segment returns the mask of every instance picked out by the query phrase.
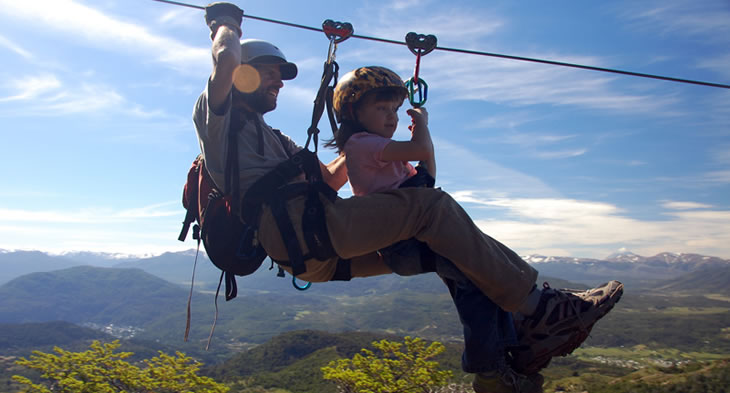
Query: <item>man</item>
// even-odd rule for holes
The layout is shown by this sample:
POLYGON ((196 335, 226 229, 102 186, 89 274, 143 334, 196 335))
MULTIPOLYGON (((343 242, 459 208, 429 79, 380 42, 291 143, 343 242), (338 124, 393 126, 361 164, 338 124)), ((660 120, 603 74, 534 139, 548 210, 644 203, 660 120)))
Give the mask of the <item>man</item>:
POLYGON ((336 198, 321 183, 336 191, 347 182, 343 155, 326 164, 315 163, 315 170, 297 170, 305 167, 291 156, 307 159, 306 151, 265 123, 262 115, 276 108, 277 98, 284 81, 295 78, 298 70, 277 47, 263 40, 240 40, 243 10, 230 3, 213 3, 206 8, 206 21, 211 29, 213 69, 205 90, 196 103, 193 117, 206 166, 216 185, 227 193, 243 196, 241 215, 246 223, 257 228, 257 240, 271 258, 300 279, 315 282, 392 273, 376 252, 399 241, 414 238, 428 245, 429 249, 453 262, 458 272, 503 310, 516 313, 522 318, 517 328, 522 348, 516 353, 510 366, 495 372, 477 372, 473 388, 478 392, 542 392, 542 377, 537 373, 553 356, 567 354, 580 345, 596 321, 606 314, 620 298, 624 286, 615 281, 590 291, 574 294, 536 286, 537 271, 507 247, 481 232, 462 208, 444 191, 426 188, 409 188, 345 199, 336 198), (226 177, 226 168, 237 163, 238 173, 226 177), (516 374, 514 368, 528 375, 516 374))

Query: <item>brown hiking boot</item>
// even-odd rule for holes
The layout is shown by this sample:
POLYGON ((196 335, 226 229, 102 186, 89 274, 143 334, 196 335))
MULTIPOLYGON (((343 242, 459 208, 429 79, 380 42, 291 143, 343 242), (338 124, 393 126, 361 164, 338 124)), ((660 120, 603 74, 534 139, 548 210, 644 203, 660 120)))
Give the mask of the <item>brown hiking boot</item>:
POLYGON ((544 382, 544 377, 540 374, 535 374, 527 376, 518 374, 510 368, 503 372, 492 374, 476 374, 472 385, 475 393, 543 393, 542 386, 544 382))
POLYGON ((565 356, 580 346, 589 335, 594 323, 607 314, 620 299, 623 293, 623 284, 617 281, 611 281, 598 287, 584 291, 566 290, 558 290, 551 288, 545 282, 540 302, 534 314, 515 321, 519 345, 511 350, 512 360, 510 364, 518 373, 533 374, 546 367, 553 356, 565 356))

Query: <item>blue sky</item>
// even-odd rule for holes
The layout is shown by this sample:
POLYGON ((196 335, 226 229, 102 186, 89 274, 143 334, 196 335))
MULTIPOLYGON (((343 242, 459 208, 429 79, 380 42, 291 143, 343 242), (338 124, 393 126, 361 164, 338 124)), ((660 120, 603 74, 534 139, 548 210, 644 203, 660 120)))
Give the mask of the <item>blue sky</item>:
MULTIPOLYGON (((430 84, 428 107, 439 168, 438 184, 460 200, 481 228, 523 255, 532 254, 601 258, 622 248, 646 256, 665 251, 730 256, 730 90, 434 50, 422 59, 420 76, 430 84)), ((183 214, 180 199, 186 172, 199 150, 191 122, 192 107, 210 71, 209 35, 202 11, 145 0, 0 1, 0 132, 5 162, 0 190, 0 250, 31 249, 55 252, 78 250, 148 254, 192 248, 195 244, 176 240, 183 214)), ((685 0, 588 2, 436 1, 251 1, 238 4, 251 15, 319 27, 325 18, 352 23, 357 34, 400 40, 410 31, 438 36, 438 45, 730 84, 730 3, 726 0, 685 0)), ((243 36, 271 40, 299 65, 300 77, 285 84, 279 96, 279 108, 265 119, 303 144, 328 44, 324 34, 244 18, 243 36)), ((410 78, 416 58, 403 46, 349 38, 338 47, 337 58, 343 73, 361 65, 385 65, 410 78)), ((396 138, 408 138, 405 104, 396 138)), ((320 155, 325 162, 334 156, 327 150, 320 155)))

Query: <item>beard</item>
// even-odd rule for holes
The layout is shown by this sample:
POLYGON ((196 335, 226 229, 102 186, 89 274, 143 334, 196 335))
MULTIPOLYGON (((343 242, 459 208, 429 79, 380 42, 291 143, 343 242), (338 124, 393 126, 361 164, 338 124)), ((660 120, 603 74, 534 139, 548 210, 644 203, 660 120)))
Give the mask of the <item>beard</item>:
POLYGON ((263 114, 275 109, 277 104, 276 98, 268 94, 268 90, 261 87, 251 93, 243 93, 233 86, 233 105, 234 107, 241 103, 255 112, 263 114))

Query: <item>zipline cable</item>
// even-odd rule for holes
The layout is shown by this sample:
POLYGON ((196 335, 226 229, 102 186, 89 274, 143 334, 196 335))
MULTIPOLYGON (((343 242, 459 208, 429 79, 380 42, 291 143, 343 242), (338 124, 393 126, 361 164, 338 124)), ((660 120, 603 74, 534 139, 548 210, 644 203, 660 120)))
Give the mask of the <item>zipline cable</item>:
MULTIPOLYGON (((583 65, 578 64, 533 58, 509 55, 457 48, 441 47, 437 46, 434 50, 466 54, 500 58, 512 60, 531 62, 566 67, 618 74, 639 77, 704 86, 730 89, 730 85, 657 75, 607 68, 583 65)), ((296 28, 319 32, 323 32, 322 28, 317 28, 278 20, 250 15, 244 13, 243 17, 256 20, 283 25, 296 28)), ((404 42, 376 37, 353 34, 352 37, 362 39, 392 44, 403 45, 408 45, 404 42)), ((205 7, 168 0, 151 0, 164 3, 203 10, 205 10, 205 7)))

